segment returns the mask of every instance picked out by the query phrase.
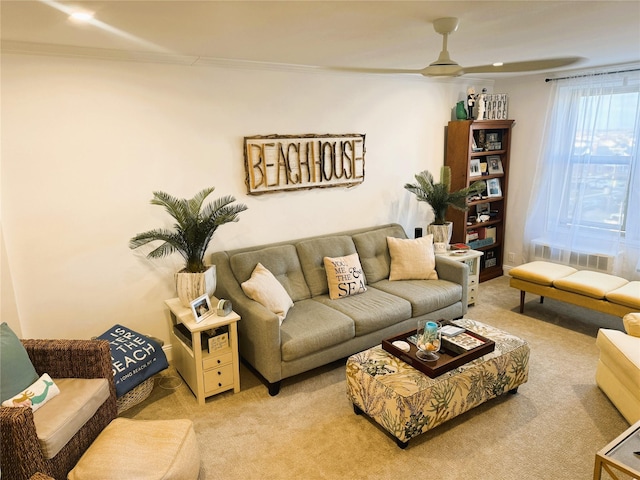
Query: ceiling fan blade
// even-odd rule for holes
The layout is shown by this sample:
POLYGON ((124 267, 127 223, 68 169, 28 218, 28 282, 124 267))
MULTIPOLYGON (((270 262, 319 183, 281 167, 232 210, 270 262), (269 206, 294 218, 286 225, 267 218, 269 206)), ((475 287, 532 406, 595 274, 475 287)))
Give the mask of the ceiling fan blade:
POLYGON ((544 70, 567 66, 577 62, 583 58, 581 57, 564 57, 562 58, 555 58, 540 60, 527 61, 508 63, 499 66, 489 65, 470 67, 464 67, 464 74, 475 73, 503 73, 522 72, 544 70))
POLYGON ((422 73, 423 69, 405 69, 383 68, 359 67, 326 67, 326 69, 334 71, 350 72, 361 73, 384 74, 418 74, 422 73))

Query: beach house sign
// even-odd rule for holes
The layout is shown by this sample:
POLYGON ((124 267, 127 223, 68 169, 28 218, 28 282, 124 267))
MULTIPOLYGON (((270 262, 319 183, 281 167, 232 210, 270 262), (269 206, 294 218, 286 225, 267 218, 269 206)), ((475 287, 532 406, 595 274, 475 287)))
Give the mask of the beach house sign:
POLYGON ((336 135, 332 134, 320 135, 311 134, 302 136, 276 135, 244 137, 244 149, 246 180, 249 195, 303 189, 345 186, 354 186, 364 181, 365 134, 336 135))

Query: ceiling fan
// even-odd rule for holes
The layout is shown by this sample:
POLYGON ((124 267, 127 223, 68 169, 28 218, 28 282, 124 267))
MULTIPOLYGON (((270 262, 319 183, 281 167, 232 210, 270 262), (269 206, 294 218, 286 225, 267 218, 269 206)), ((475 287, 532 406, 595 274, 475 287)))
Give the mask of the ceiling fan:
POLYGON ((566 57, 498 64, 469 67, 462 67, 450 57, 447 47, 448 36, 458 29, 459 22, 458 18, 453 17, 437 18, 433 23, 435 31, 443 36, 443 46, 438 59, 423 69, 396 69, 374 68, 338 68, 344 70, 371 73, 421 74, 430 77, 454 77, 472 73, 509 73, 542 70, 566 66, 577 62, 582 57, 566 57))

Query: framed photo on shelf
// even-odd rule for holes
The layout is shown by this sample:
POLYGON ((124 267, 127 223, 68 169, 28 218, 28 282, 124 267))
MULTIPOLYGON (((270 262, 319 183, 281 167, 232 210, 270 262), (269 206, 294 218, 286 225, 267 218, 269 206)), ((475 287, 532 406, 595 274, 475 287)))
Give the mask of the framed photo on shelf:
POLYGON ((496 155, 492 155, 487 157, 488 169, 488 174, 503 174, 504 172, 502 162, 500 156, 496 155))
POLYGON ((196 323, 201 322, 205 317, 209 316, 212 312, 212 308, 210 299, 208 295, 204 294, 191 302, 191 309, 195 319, 196 323))
POLYGON ((488 203, 480 203, 476 205, 476 215, 479 216, 484 214, 489 215, 490 213, 490 204, 488 203))
POLYGON ((479 159, 471 159, 470 164, 470 177, 474 177, 481 176, 480 161, 479 159))
POLYGON ((486 181, 487 187, 487 197, 501 197, 502 195, 501 187, 499 178, 493 178, 486 181))

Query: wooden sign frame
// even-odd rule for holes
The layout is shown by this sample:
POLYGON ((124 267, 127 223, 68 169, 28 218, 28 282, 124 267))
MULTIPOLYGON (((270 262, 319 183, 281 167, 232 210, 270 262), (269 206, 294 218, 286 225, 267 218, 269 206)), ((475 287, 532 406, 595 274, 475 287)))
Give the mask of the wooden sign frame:
POLYGON ((308 134, 299 136, 285 135, 252 136, 244 138, 244 157, 248 194, 253 195, 267 193, 316 188, 339 187, 351 187, 364 182, 365 164, 365 134, 308 134))

